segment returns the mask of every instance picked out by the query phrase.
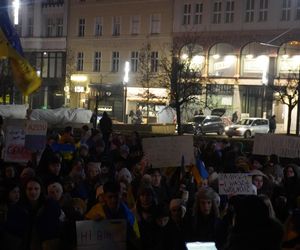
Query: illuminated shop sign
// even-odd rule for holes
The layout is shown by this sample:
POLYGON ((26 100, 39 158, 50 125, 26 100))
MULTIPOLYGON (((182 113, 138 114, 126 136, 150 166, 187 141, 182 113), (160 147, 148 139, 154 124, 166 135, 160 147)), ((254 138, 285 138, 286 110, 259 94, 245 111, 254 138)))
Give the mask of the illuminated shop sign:
POLYGON ((281 73, 285 73, 298 72, 300 68, 300 57, 299 55, 291 57, 287 58, 286 58, 283 56, 282 55, 279 59, 279 70, 281 73))
POLYGON ((244 58, 244 73, 263 73, 267 71, 268 70, 269 62, 269 58, 266 56, 259 56, 255 58, 244 58))

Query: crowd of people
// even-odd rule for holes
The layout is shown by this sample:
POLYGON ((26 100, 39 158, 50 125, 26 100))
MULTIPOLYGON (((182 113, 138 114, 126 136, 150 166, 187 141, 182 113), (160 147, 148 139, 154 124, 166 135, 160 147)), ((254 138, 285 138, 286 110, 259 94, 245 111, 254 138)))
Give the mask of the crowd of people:
POLYGON ((5 162, 1 163, 0 193, 1 197, 0 212, 0 235, 1 249, 10 250, 33 250, 76 249, 76 221, 112 219, 124 219, 127 224, 127 249, 160 250, 185 250, 187 242, 215 242, 217 249, 224 250, 256 250, 297 249, 300 245, 300 192, 299 167, 294 160, 280 159, 275 155, 259 157, 243 151, 243 144, 239 142, 231 143, 227 140, 217 141, 209 141, 199 140, 195 142, 195 158, 201 162, 205 169, 204 173, 194 165, 160 169, 152 167, 151 160, 144 156, 141 136, 135 131, 126 135, 115 133, 110 129, 111 125, 109 121, 97 129, 91 129, 87 126, 82 126, 80 138, 74 137, 72 128, 68 127, 60 134, 49 131, 47 144, 38 163, 34 159, 25 166, 5 162), (218 195, 218 173, 251 173, 253 186, 256 195, 218 195))

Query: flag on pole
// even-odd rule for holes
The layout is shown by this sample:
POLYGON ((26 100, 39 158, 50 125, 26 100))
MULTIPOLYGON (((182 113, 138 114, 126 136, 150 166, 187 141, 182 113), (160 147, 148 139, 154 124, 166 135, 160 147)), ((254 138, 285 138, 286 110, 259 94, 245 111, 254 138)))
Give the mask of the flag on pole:
POLYGON ((12 70, 12 74, 16 85, 21 90, 24 95, 29 95, 40 87, 41 83, 41 78, 38 76, 36 71, 24 57, 22 48, 20 40, 18 35, 10 21, 6 8, 1 8, 0 11, 0 58, 8 58, 10 62, 12 70))

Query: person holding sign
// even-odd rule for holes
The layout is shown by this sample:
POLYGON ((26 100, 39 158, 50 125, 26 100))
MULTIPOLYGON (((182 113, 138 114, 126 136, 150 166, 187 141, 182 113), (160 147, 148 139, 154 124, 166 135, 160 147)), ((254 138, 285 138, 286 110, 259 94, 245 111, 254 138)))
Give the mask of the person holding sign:
POLYGON ((120 187, 118 183, 112 182, 106 182, 103 186, 103 200, 104 204, 103 205, 99 203, 92 207, 90 211, 86 215, 86 219, 95 220, 111 219, 109 220, 118 219, 125 219, 127 222, 127 238, 128 236, 127 245, 127 249, 139 249, 139 241, 140 235, 138 226, 137 221, 134 215, 125 204, 121 200, 120 187))

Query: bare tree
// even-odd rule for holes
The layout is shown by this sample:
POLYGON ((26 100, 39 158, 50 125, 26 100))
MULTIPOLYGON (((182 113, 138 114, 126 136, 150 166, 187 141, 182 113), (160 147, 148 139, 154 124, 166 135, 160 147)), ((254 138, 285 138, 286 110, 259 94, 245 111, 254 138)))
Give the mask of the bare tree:
POLYGON ((270 88, 274 91, 275 97, 278 100, 283 104, 288 106, 288 117, 287 132, 288 136, 290 133, 292 117, 292 112, 295 107, 298 103, 299 89, 299 82, 298 75, 294 73, 289 73, 286 79, 282 79, 278 78, 278 85, 276 86, 270 85, 270 88))
POLYGON ((152 48, 150 42, 148 42, 140 49, 139 53, 138 70, 137 68, 138 74, 138 78, 139 82, 141 85, 145 90, 142 94, 141 98, 146 99, 146 106, 147 104, 146 110, 147 122, 149 119, 149 110, 150 100, 154 98, 159 98, 159 97, 150 92, 150 88, 159 86, 159 82, 158 78, 159 76, 158 71, 159 65, 159 61, 155 54, 156 53, 152 48))
MULTIPOLYGON (((205 89, 206 84, 210 84, 210 80, 206 77, 203 77, 201 72, 204 66, 203 64, 197 64, 192 60, 192 55, 188 55, 184 58, 180 57, 180 49, 174 46, 171 52, 171 56, 167 56, 163 58, 161 62, 161 66, 163 70, 163 82, 166 88, 170 90, 170 106, 174 107, 176 111, 177 121, 177 131, 179 135, 182 134, 181 125, 181 117, 182 107, 198 100, 200 95, 205 89)), ((192 50, 193 43, 191 43, 190 49, 192 50)))

